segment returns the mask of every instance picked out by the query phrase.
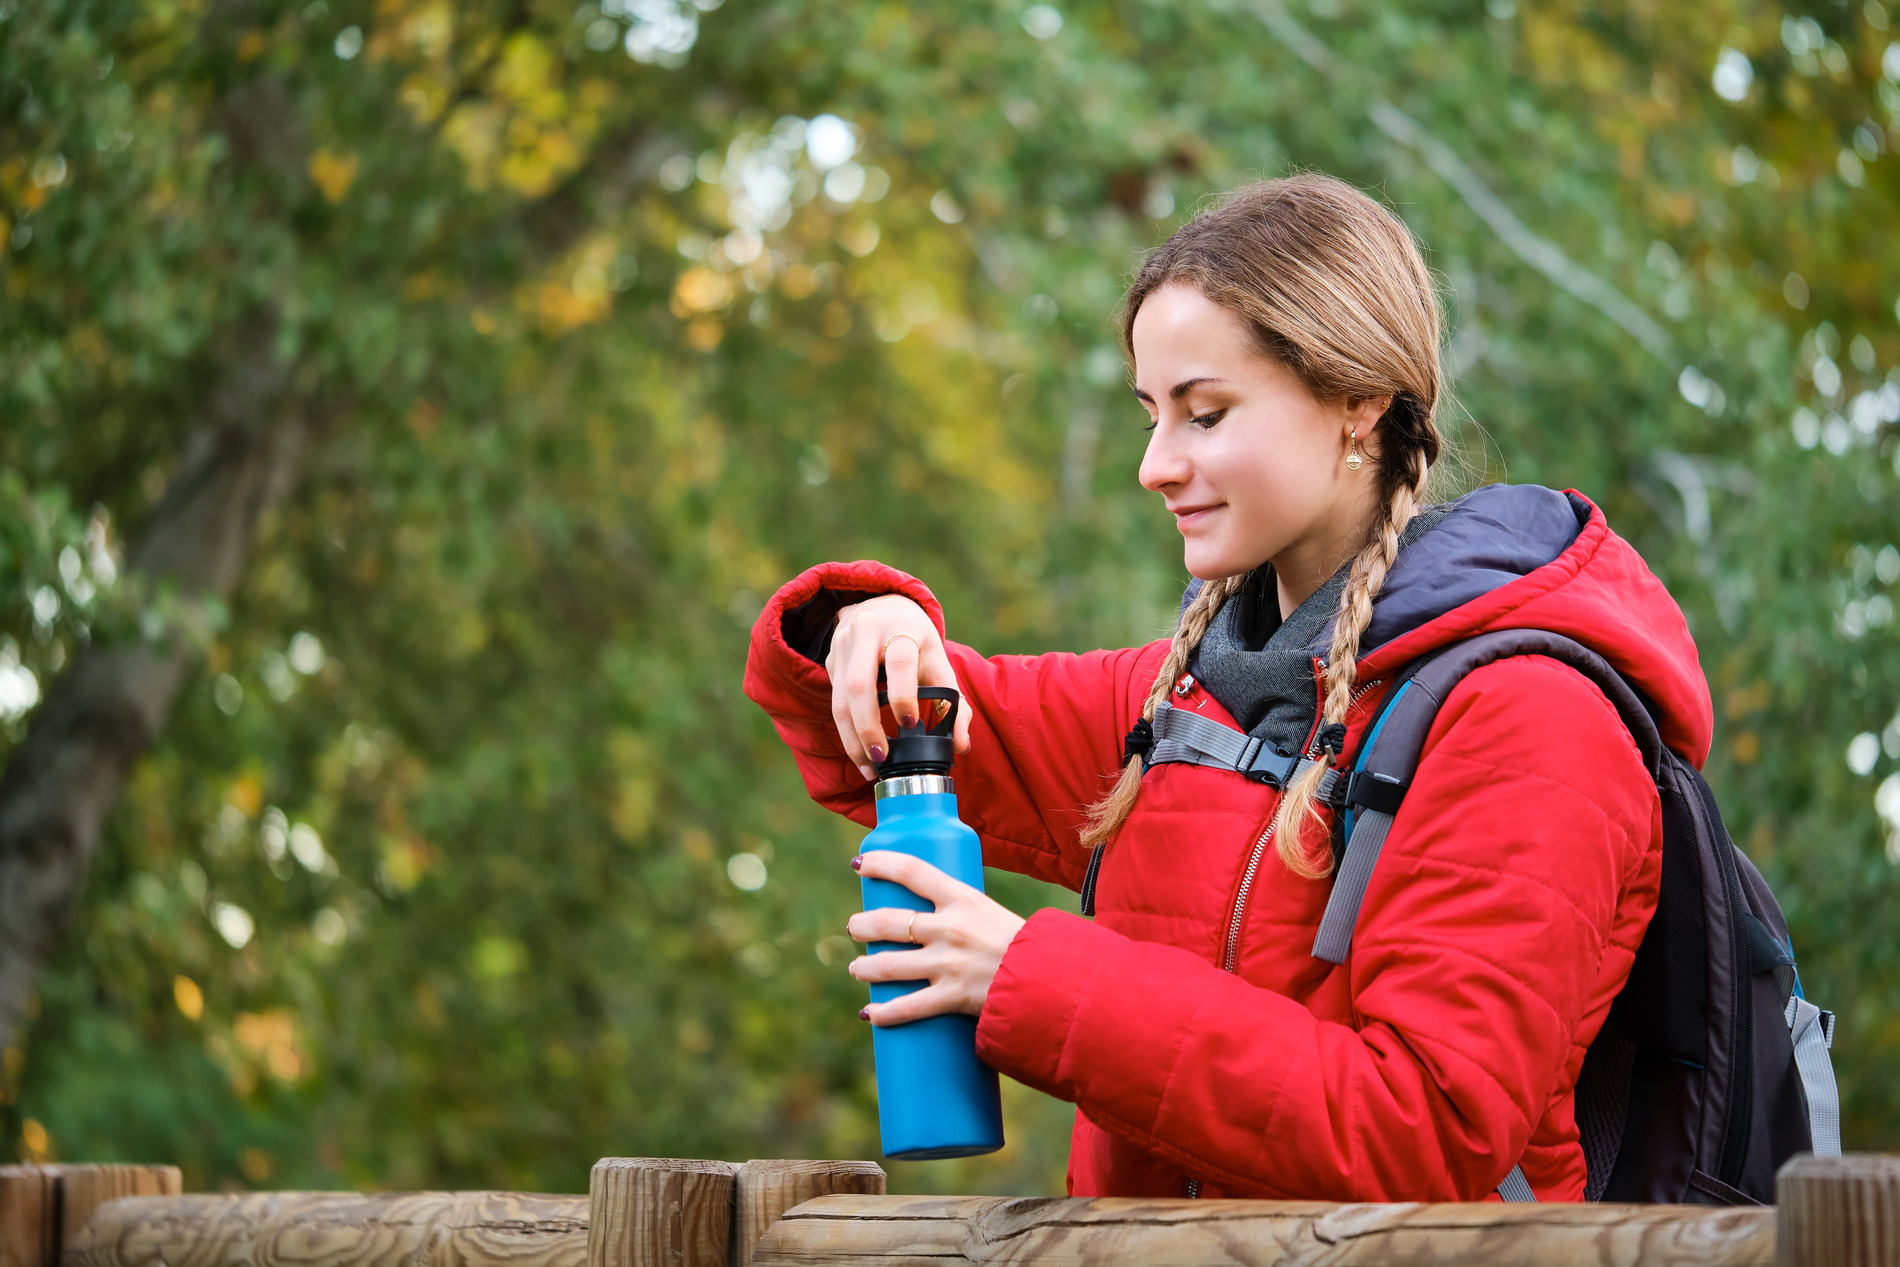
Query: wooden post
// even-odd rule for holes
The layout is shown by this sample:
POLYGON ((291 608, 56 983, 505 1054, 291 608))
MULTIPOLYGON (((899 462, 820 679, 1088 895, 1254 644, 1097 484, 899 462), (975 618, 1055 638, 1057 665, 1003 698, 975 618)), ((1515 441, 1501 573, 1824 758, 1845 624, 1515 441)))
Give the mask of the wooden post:
POLYGON ((177 1167, 118 1164, 62 1165, 56 1167, 60 1191, 60 1245, 69 1244, 95 1211, 107 1202, 126 1196, 176 1196, 182 1194, 182 1173, 177 1167))
POLYGON ((1800 1155, 1785 1163, 1777 1174, 1778 1264, 1782 1267, 1887 1267, 1900 1262, 1900 1156, 1859 1154, 1834 1158, 1800 1155))
POLYGON ((121 1164, 57 1164, 0 1166, 0 1267, 58 1267, 62 1250, 100 1205, 122 1196, 179 1195, 182 1191, 182 1174, 176 1167, 121 1164))
POLYGON ((754 1249, 767 1230, 792 1208, 816 1197, 836 1195, 884 1196, 886 1189, 886 1173, 873 1161, 847 1161, 752 1160, 737 1167, 731 1262, 733 1267, 751 1267, 754 1249))
POLYGON ((0 1165, 0 1267, 55 1267, 58 1247, 58 1202, 56 1173, 47 1168, 31 1165, 0 1165))
POLYGON ((594 1165, 590 1178, 588 1267, 728 1267, 736 1167, 721 1161, 643 1158, 603 1158, 594 1165))

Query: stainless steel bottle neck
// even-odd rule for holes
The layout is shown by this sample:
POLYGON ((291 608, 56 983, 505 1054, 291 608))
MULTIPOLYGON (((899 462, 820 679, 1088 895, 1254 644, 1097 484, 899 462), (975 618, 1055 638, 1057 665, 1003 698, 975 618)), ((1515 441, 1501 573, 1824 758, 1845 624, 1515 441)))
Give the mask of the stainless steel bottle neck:
POLYGON ((888 797, 936 793, 941 794, 954 794, 954 779, 945 775, 915 775, 886 779, 875 784, 874 800, 880 801, 888 797))

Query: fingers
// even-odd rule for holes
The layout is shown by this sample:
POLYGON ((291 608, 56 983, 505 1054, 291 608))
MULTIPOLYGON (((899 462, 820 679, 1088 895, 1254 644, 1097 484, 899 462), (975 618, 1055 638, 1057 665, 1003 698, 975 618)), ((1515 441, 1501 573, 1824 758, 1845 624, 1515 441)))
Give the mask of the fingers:
POLYGON ((874 770, 868 763, 868 757, 858 739, 847 704, 840 677, 834 677, 831 714, 847 759, 851 761, 867 780, 874 779, 874 770))
POLYGON ((953 730, 955 741, 954 750, 960 754, 968 751, 971 714, 970 700, 961 688, 942 641, 933 635, 919 657, 918 675, 922 685, 947 687, 959 690, 960 702, 953 730))
POLYGON ((956 993, 948 987, 932 985, 883 1003, 872 1003, 860 1014, 867 1020, 880 1027, 899 1025, 941 1013, 961 1011, 956 993))
POLYGON ((888 850, 876 850, 859 855, 853 862, 862 877, 893 881, 935 905, 939 911, 950 902, 975 893, 974 889, 921 859, 911 855, 888 850))
MULTIPOLYGON (((876 698, 881 665, 891 711, 900 727, 934 719, 936 713, 925 714, 918 698, 919 685, 958 687, 955 672, 941 638, 924 610, 907 597, 885 594, 847 608, 838 617, 826 668, 832 684, 832 714, 845 754, 868 780, 876 778, 874 766, 886 757, 889 739, 876 698)), ((958 712, 953 732, 955 751, 962 753, 969 747, 970 713, 967 700, 958 712)))
POLYGON ((917 635, 897 631, 885 636, 882 646, 883 661, 889 705, 899 727, 906 728, 915 724, 920 715, 917 690, 919 683, 919 663, 921 643, 917 635))
POLYGON ((873 766, 885 757, 887 740, 880 721, 877 699, 877 646, 865 639, 854 636, 844 641, 842 673, 833 673, 833 713, 848 754, 868 779, 876 777, 873 766))
POLYGON ((852 939, 861 942, 924 943, 934 913, 927 911, 914 911, 903 908, 881 908, 854 914, 848 921, 847 930, 852 939))
POLYGON ((846 688, 850 658, 850 642, 845 627, 841 624, 834 634, 832 646, 825 665, 831 685, 831 714, 844 754, 869 781, 874 776, 866 751, 859 739, 851 717, 846 688))
POLYGON ((939 962, 940 956, 930 950, 919 948, 905 951, 885 951, 863 955, 850 964, 849 973, 857 980, 864 983, 927 981, 943 976, 943 965, 939 962))

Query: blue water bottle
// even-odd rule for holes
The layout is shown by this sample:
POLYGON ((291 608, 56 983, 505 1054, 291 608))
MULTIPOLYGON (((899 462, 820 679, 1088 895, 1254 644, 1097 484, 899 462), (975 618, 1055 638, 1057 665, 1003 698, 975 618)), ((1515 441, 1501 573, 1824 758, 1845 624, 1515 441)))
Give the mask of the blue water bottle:
MULTIPOLYGON (((897 1160, 941 1159, 992 1153, 1004 1144, 997 1073, 977 1059, 975 1049, 976 1018, 962 1014, 942 1014, 872 1031, 884 1155, 897 1160)), ((861 851, 889 850, 914 855, 978 890, 983 888, 982 856, 977 834, 959 820, 950 771, 954 754, 954 724, 960 696, 951 688, 923 687, 918 699, 948 701, 946 715, 933 724, 921 719, 892 738, 875 787, 878 825, 862 843, 861 851)), ((927 912, 935 906, 896 883, 866 877, 861 880, 864 909, 897 908, 927 912)), ((872 983, 871 1001, 885 1002, 924 987, 924 981, 872 983)), ((908 942, 873 942, 869 953, 912 949, 908 942)))

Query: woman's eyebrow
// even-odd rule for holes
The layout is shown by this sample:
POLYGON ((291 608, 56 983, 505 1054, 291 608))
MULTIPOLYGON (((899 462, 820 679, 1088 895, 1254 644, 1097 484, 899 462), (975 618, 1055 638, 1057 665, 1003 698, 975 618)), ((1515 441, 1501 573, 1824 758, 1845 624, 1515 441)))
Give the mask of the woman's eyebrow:
MULTIPOLYGON (((1182 381, 1169 390, 1170 400, 1178 401, 1188 392, 1198 386, 1225 383, 1225 379, 1208 376, 1203 376, 1182 381)), ((1138 399, 1150 404, 1154 403, 1153 398, 1148 393, 1137 387, 1134 392, 1138 399)))

